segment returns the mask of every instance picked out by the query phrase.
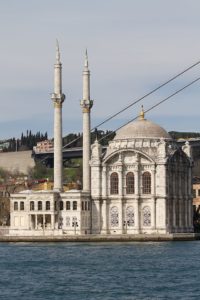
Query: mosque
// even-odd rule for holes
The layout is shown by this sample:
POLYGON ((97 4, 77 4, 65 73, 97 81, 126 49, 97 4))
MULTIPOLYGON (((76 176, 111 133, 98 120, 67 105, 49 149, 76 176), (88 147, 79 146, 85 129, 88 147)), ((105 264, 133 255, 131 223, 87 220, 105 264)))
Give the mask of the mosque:
POLYGON ((137 120, 132 122, 118 130, 113 140, 109 142, 106 152, 102 152, 102 148, 97 139, 92 146, 90 140, 90 115, 93 102, 90 97, 90 74, 87 53, 85 59, 83 73, 83 97, 80 103, 83 117, 83 189, 63 192, 62 167, 62 107, 66 96, 62 92, 62 67, 59 48, 57 44, 56 57, 56 62, 54 66, 54 92, 51 97, 54 107, 54 189, 50 191, 35 191, 27 190, 11 195, 11 215, 10 236, 48 236, 81 235, 93 234, 98 235, 137 234, 161 234, 186 233, 193 232, 192 203, 192 161, 190 145, 187 141, 181 149, 165 130, 158 125, 146 119, 143 108, 137 120))

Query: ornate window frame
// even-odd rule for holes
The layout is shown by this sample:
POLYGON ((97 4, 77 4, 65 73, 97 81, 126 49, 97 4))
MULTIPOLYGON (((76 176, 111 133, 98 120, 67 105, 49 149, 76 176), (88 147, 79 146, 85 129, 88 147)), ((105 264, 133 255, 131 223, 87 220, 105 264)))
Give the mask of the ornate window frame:
POLYGON ((111 195, 115 195, 119 194, 119 176, 117 172, 112 172, 110 176, 110 193, 111 195))
POLYGON ((152 186, 151 188, 152 178, 152 174, 148 171, 146 171, 142 173, 142 194, 151 194, 152 186))
POLYGON ((130 171, 130 173, 129 171, 126 175, 126 194, 135 194, 135 177, 134 173, 130 171))

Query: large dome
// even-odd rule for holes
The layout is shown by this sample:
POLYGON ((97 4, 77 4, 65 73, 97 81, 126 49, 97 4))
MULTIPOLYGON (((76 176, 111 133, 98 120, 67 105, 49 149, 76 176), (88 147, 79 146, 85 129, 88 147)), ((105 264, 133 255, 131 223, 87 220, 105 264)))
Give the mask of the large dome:
POLYGON ((141 138, 151 138, 149 139, 158 138, 171 139, 171 137, 165 129, 154 123, 141 117, 139 117, 141 118, 128 124, 123 127, 117 131, 114 140, 141 138))

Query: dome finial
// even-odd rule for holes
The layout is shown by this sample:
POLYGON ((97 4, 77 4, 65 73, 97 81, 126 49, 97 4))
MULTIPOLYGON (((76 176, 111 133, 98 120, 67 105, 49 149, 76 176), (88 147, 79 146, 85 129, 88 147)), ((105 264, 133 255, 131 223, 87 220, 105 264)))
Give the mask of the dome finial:
POLYGON ((140 120, 144 120, 145 114, 143 107, 143 104, 141 107, 141 111, 139 116, 140 118, 140 120))

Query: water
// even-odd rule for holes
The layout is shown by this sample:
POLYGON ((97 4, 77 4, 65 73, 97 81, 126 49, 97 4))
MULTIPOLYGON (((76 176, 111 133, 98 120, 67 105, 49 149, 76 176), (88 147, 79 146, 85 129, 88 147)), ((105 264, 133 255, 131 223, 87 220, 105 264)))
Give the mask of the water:
POLYGON ((200 241, 193 242, 164 242, 158 243, 154 242, 138 243, 84 243, 13 243, 0 243, 0 299, 19 300, 47 299, 92 300, 109 300, 114 299, 118 300, 149 299, 200 299, 200 241))

